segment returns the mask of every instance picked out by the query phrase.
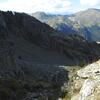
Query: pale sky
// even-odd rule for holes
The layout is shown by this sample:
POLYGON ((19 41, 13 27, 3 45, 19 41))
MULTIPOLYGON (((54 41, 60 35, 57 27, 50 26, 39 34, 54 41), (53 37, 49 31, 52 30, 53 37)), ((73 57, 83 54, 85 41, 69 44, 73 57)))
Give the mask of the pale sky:
POLYGON ((95 8, 100 9, 100 0, 0 0, 0 10, 6 11, 8 10, 20 12, 33 13, 39 11, 40 11, 53 14, 63 14, 75 12, 82 10, 84 10, 90 8, 95 8))

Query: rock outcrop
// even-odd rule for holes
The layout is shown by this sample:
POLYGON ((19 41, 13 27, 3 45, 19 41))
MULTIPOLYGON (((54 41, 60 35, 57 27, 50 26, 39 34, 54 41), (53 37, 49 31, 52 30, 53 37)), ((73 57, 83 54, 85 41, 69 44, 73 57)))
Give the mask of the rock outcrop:
POLYGON ((99 96, 100 92, 100 60, 98 61, 88 65, 84 68, 78 71, 77 70, 77 74, 79 78, 79 80, 83 79, 84 81, 81 83, 77 82, 77 84, 81 84, 81 85, 80 89, 78 93, 72 97, 72 100, 100 100, 100 94, 99 96))

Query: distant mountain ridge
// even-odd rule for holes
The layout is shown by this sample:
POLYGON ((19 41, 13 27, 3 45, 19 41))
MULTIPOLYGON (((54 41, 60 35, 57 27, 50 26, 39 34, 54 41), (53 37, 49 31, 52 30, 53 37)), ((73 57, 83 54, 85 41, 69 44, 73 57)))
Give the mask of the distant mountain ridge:
POLYGON ((86 40, 91 41, 100 41, 100 9, 96 9, 90 8, 92 9, 88 9, 84 11, 81 11, 77 13, 70 15, 49 15, 42 12, 37 13, 33 13, 32 16, 36 17, 39 20, 46 23, 55 29, 60 31, 66 34, 77 34, 83 36, 86 40))

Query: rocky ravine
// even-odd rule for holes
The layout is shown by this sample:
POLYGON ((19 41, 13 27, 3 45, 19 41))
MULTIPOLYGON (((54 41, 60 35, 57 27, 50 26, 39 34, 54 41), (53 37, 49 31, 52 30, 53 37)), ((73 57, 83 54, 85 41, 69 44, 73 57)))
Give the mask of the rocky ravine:
POLYGON ((78 91, 75 93, 74 92, 74 96, 70 99, 73 100, 100 100, 100 60, 98 61, 86 66, 86 67, 78 71, 77 72, 77 77, 75 81, 74 88, 74 89, 78 91))

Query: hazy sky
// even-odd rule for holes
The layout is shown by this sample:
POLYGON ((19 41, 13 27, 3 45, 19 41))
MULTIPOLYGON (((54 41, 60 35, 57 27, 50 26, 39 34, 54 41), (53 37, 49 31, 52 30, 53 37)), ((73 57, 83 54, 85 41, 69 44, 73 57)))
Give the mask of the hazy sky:
POLYGON ((100 10, 100 0, 0 0, 0 10, 4 10, 5 11, 10 10, 20 12, 33 13, 37 11, 41 11, 49 13, 58 14, 64 14, 74 12, 81 11, 79 10, 84 10, 90 8, 99 8, 100 10))

